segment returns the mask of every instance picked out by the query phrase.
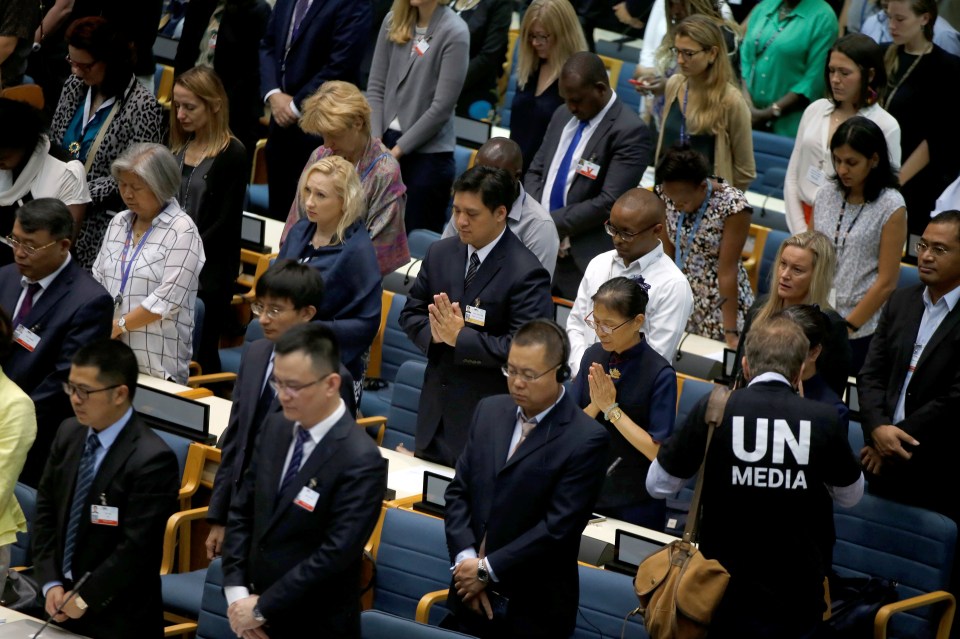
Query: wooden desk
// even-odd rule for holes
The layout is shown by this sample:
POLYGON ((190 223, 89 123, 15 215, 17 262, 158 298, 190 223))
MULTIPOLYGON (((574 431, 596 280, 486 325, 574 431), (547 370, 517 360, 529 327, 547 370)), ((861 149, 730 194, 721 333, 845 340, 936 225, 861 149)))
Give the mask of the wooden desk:
POLYGON ((245 210, 244 214, 254 217, 265 222, 264 231, 264 244, 269 248, 271 252, 279 252, 281 239, 284 226, 284 222, 265 217, 245 210))
POLYGON ((423 472, 427 470, 449 477, 454 477, 454 469, 380 447, 381 455, 389 461, 388 476, 388 488, 396 490, 396 499, 405 499, 422 494, 423 472))
POLYGON ((620 520, 612 519, 608 519, 602 522, 587 525, 583 532, 583 536, 603 541, 612 545, 615 543, 617 529, 636 534, 660 541, 666 544, 676 540, 677 537, 658 531, 646 528, 620 520))
POLYGON ((0 606, 0 619, 3 623, 7 623, 24 619, 35 619, 35 618, 5 607, 0 606))
POLYGON ((383 280, 383 288, 389 291, 406 295, 418 276, 422 260, 418 259, 412 259, 406 264, 386 275, 383 280))
POLYGON ((723 354, 725 343, 689 333, 684 338, 681 343, 680 351, 672 364, 677 372, 708 380, 712 380, 720 376, 722 370, 723 354))

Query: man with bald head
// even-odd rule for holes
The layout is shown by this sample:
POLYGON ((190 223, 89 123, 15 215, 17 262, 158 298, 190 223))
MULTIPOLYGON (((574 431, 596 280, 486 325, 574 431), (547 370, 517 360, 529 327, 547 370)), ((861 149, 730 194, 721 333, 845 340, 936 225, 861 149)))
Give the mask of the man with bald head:
MULTIPOLYGON (((507 226, 538 259, 553 278, 559 247, 559 237, 551 216, 537 200, 526 193, 521 182, 523 161, 522 152, 518 144, 513 140, 501 137, 494 137, 489 140, 478 150, 475 161, 475 166, 486 166, 505 170, 514 178, 518 189, 518 194, 511 207, 507 216, 507 226)), ((452 237, 458 234, 455 223, 455 216, 451 216, 443 234, 443 238, 452 237)))
POLYGON ((554 112, 543 141, 524 179, 525 190, 550 211, 560 237, 562 247, 553 281, 554 293, 572 300, 591 259, 609 247, 603 226, 616 199, 626 191, 638 185, 647 166, 652 161, 653 149, 649 132, 636 113, 622 103, 612 89, 602 60, 594 53, 580 52, 570 57, 564 65, 559 78, 559 90, 566 103, 554 112))
POLYGON ((604 226, 605 232, 612 240, 615 249, 600 254, 590 261, 579 287, 575 302, 568 319, 566 329, 571 342, 570 365, 575 376, 584 351, 597 340, 596 332, 585 324, 593 309, 592 298, 603 283, 615 277, 642 278, 650 287, 648 291, 649 299, 643 331, 646 340, 653 349, 672 363, 692 308, 693 300, 692 290, 683 273, 664 252, 659 237, 665 221, 665 209, 662 200, 649 190, 634 188, 621 195, 613 206, 609 219, 604 226))

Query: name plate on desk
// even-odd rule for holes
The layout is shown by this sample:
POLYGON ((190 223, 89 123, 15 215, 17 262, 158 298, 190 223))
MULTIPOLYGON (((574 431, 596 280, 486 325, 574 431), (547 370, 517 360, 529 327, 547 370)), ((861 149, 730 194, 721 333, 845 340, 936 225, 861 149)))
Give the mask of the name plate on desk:
POLYGON ((606 569, 633 576, 644 559, 662 548, 665 544, 661 541, 654 538, 617 529, 614 550, 614 558, 604 565, 606 569))

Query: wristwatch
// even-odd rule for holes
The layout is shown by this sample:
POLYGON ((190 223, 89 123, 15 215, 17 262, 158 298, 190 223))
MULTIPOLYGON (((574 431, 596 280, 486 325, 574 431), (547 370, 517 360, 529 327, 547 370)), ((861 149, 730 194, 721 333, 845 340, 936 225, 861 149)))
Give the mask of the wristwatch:
POLYGON ((606 419, 612 423, 614 423, 621 419, 623 415, 622 411, 619 407, 615 407, 608 412, 606 419))
POLYGON ((255 604, 252 611, 252 615, 254 620, 261 624, 266 623, 266 619, 263 615, 259 608, 259 604, 255 604))
POLYGON ((782 110, 780 106, 776 101, 771 106, 771 111, 774 118, 779 118, 782 114, 782 110))
POLYGON ((478 560, 477 571, 477 579, 482 583, 488 583, 489 579, 489 572, 487 568, 485 563, 485 559, 482 558, 478 560))
POLYGON ((87 610, 88 605, 78 593, 74 598, 75 603, 77 608, 82 611, 87 610))
POLYGON ((121 316, 119 320, 118 321, 118 327, 120 330, 122 335, 123 334, 127 334, 128 332, 126 328, 126 323, 125 316, 121 316))
POLYGON ((605 419, 609 421, 614 421, 610 418, 616 415, 615 419, 619 419, 622 414, 618 409, 618 403, 614 402, 611 406, 602 411, 605 419))

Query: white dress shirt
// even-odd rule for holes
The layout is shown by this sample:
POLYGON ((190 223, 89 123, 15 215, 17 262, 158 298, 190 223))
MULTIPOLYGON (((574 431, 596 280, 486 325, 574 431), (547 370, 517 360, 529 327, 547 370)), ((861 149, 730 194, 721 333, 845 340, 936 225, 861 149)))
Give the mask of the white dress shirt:
POLYGON ((471 245, 467 244, 467 259, 464 268, 464 276, 469 270, 470 258, 475 252, 477 255, 480 262, 478 268, 502 238, 506 229, 505 225, 499 235, 492 241, 478 250, 471 245))
POLYGON ((586 326, 585 319, 593 310, 592 297, 604 282, 619 276, 630 277, 641 274, 650 288, 645 322, 641 330, 652 349, 672 363, 693 307, 693 297, 692 290, 684 274, 664 252, 661 243, 655 249, 626 266, 615 250, 602 253, 591 260, 581 281, 577 296, 567 321, 566 330, 571 343, 571 353, 569 363, 572 375, 576 376, 583 354, 587 348, 598 341, 595 331, 586 326))

